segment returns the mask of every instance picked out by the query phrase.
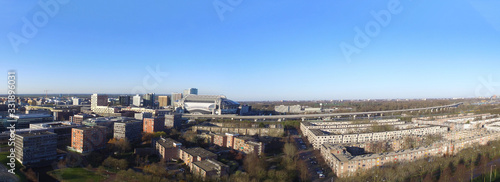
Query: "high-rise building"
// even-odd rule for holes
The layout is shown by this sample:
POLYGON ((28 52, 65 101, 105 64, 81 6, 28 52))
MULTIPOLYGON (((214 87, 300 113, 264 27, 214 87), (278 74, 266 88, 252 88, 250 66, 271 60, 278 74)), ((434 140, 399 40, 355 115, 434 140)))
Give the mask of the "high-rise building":
POLYGON ((168 96, 158 96, 159 107, 165 107, 171 105, 170 97, 168 96))
POLYGON ((142 105, 142 99, 140 95, 138 94, 135 96, 133 96, 133 105, 139 107, 142 105))
POLYGON ((141 140, 141 136, 142 126, 143 122, 139 120, 127 120, 129 121, 115 122, 114 125, 114 138, 118 139, 122 139, 126 138, 128 141, 133 142, 137 142, 141 140))
POLYGON ((57 148, 63 150, 65 150, 69 145, 70 147, 71 143, 72 128, 75 128, 80 127, 75 124, 64 122, 48 122, 50 123, 46 123, 30 124, 30 129, 25 129, 22 131, 16 131, 16 133, 29 132, 32 130, 38 130, 42 131, 44 130, 52 132, 56 134, 57 134, 57 148))
POLYGON ((80 105, 81 103, 80 102, 82 101, 78 98, 74 97, 73 99, 72 97, 73 105, 80 105))
POLYGON ((23 165, 38 164, 40 165, 49 164, 57 158, 57 134, 51 132, 45 131, 40 132, 30 132, 19 134, 15 134, 15 158, 23 165))
POLYGON ((149 94, 145 94, 143 97, 143 107, 154 107, 155 105, 155 98, 154 100, 155 94, 153 93, 147 93, 149 94))
POLYGON ((93 110, 97 108, 97 106, 107 106, 108 104, 108 97, 107 95, 103 95, 93 94, 91 97, 91 109, 93 110))
POLYGON ((152 133, 160 131, 163 131, 165 128, 165 118, 163 117, 156 117, 152 118, 143 118, 143 132, 148 133, 152 133))
POLYGON ((126 95, 122 95, 124 96, 119 96, 119 102, 121 106, 129 106, 130 104, 130 96, 126 95))
POLYGON ((175 92, 171 94, 171 105, 174 105, 175 102, 179 100, 179 102, 182 98, 182 93, 175 93, 175 92))
POLYGON ((105 147, 106 142, 106 127, 100 126, 85 126, 87 127, 77 128, 72 128, 72 138, 71 147, 78 152, 83 153, 89 153, 95 150, 101 149, 105 147))
POLYGON ((178 129, 181 127, 182 123, 182 115, 180 114, 172 114, 170 115, 164 115, 165 119, 165 127, 169 128, 173 128, 178 129))
POLYGON ((189 89, 185 89, 183 92, 183 97, 186 97, 188 95, 198 95, 198 89, 196 88, 191 88, 189 89))

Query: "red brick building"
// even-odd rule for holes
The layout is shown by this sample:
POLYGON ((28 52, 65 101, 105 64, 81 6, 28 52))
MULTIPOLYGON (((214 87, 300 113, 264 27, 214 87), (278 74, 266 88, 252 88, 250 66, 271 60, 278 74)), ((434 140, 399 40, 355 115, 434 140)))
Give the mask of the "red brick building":
POLYGON ((179 156, 181 160, 182 160, 189 166, 190 163, 194 162, 201 161, 209 159, 213 159, 215 160, 217 159, 217 155, 209 151, 199 147, 195 147, 195 148, 187 148, 180 149, 179 156))
POLYGON ((153 118, 144 118, 143 121, 143 132, 148 133, 152 133, 160 131, 164 131, 165 127, 165 118, 163 117, 155 117, 153 118))
POLYGON ((213 143, 216 145, 223 147, 227 147, 227 136, 223 134, 215 134, 213 137, 213 143))
POLYGON ((91 126, 93 127, 72 128, 71 144, 71 148, 72 148, 76 151, 82 153, 89 153, 95 150, 101 149, 105 147, 106 141, 106 127, 98 126, 91 126))
POLYGON ((156 146, 156 150, 161 157, 161 158, 167 160, 165 161, 169 161, 173 159, 179 159, 179 155, 180 149, 182 145, 181 143, 169 138, 160 138, 160 139, 155 142, 157 142, 155 146, 156 146))

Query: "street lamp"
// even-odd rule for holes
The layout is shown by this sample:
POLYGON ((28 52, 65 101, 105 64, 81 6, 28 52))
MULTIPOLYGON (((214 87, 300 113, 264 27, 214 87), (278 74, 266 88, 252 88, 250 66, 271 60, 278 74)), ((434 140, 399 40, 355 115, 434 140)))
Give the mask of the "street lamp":
POLYGON ((492 167, 497 165, 491 165, 490 168, 490 182, 492 181, 492 167))

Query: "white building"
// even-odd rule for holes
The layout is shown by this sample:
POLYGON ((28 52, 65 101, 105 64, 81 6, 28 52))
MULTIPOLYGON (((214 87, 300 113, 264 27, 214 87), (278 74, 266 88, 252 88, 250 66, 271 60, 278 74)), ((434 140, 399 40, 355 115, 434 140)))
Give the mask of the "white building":
POLYGON ((135 96, 133 96, 133 105, 139 107, 141 106, 142 101, 142 97, 138 94, 135 96))
POLYGON ((74 97, 73 99, 72 97, 73 105, 80 105, 81 103, 80 102, 82 101, 78 98, 74 97))

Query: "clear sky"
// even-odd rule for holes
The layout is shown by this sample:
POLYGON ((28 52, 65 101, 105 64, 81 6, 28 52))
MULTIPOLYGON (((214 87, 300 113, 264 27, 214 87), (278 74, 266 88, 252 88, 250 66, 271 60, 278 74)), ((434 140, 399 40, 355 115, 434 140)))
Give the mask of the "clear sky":
MULTIPOLYGON (((325 0, 306 1, 302 0, 218 0, 198 1, 148 0, 137 3, 116 0, 96 1, 53 0, 31 1, 0 0, 0 67, 5 76, 0 77, 0 82, 7 82, 7 70, 17 70, 18 93, 44 93, 45 89, 52 93, 115 93, 154 92, 158 94, 168 94, 192 87, 199 88, 199 94, 223 94, 234 100, 279 100, 421 98, 462 97, 488 96, 500 93, 500 10, 500 2, 495 0, 450 0, 434 1, 412 0, 373 0, 367 1, 325 0), (160 69, 161 74, 150 74, 153 70, 160 69), (376 17, 371 12, 381 15, 376 17), (344 49, 348 44, 351 49, 344 49)), ((0 87, 0 93, 7 93, 7 86, 0 87)))

